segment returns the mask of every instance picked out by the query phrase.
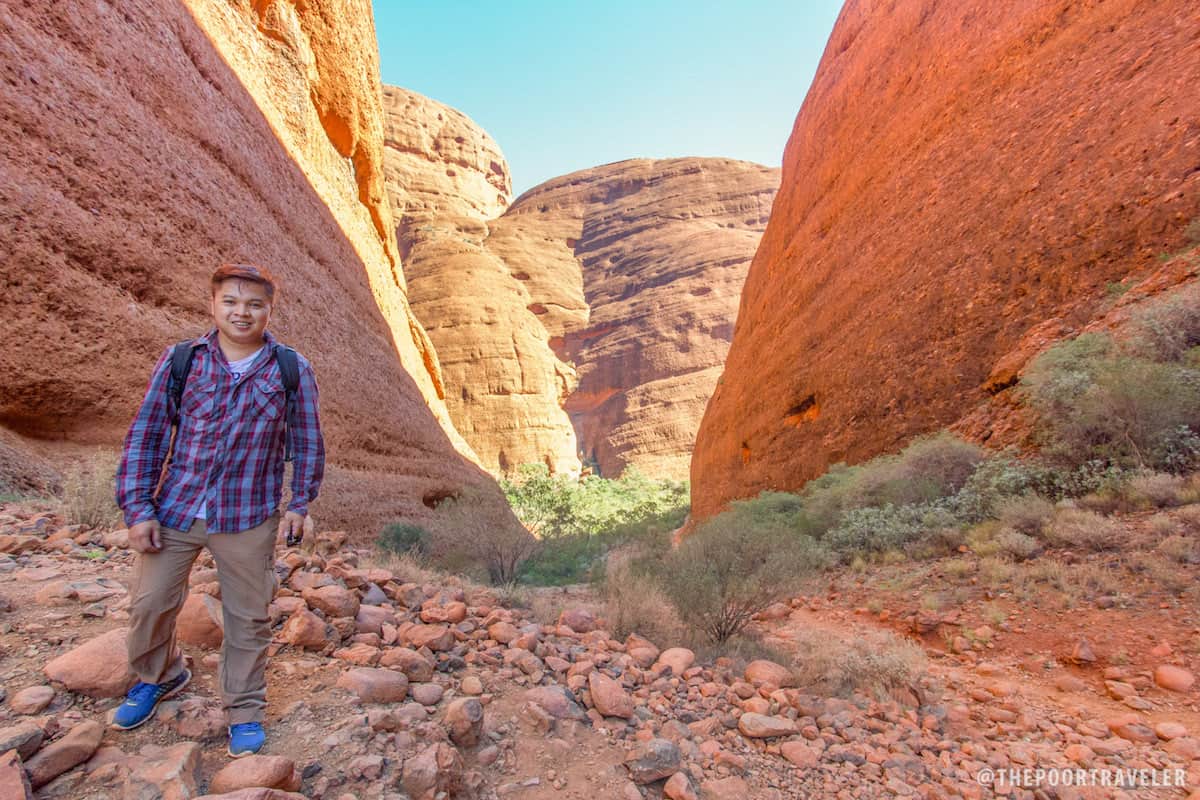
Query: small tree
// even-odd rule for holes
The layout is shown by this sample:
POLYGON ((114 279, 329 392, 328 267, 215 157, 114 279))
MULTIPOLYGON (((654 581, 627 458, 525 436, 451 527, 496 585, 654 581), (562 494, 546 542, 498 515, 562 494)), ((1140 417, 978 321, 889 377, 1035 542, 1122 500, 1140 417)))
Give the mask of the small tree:
POLYGON ((660 584, 686 623, 703 632, 715 643, 721 643, 740 632, 757 612, 797 591, 803 579, 828 562, 827 554, 812 538, 795 533, 783 524, 755 525, 743 514, 735 510, 721 514, 704 524, 663 560, 655 571, 660 584))

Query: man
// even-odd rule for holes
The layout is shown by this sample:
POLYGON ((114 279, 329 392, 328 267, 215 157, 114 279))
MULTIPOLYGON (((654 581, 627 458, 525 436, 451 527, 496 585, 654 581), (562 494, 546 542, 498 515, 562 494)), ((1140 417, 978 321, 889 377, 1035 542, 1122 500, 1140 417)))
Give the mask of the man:
POLYGON ((178 693, 192 678, 175 643, 175 620, 186 599, 190 569, 201 548, 207 546, 215 560, 221 592, 224 628, 219 681, 229 726, 229 754, 236 757, 258 752, 264 743, 265 671, 270 634, 268 607, 276 587, 273 565, 276 536, 287 536, 290 543, 303 535, 309 504, 317 495, 324 471, 324 445, 319 423, 317 386, 309 362, 293 352, 299 377, 294 393, 294 413, 289 414, 283 362, 288 356, 267 331, 277 286, 265 268, 243 265, 224 265, 211 277, 211 310, 215 328, 192 344, 192 359, 181 394, 170 392, 174 348, 167 348, 154 369, 146 395, 127 435, 117 478, 117 502, 124 512, 130 543, 138 554, 131 602, 127 657, 139 680, 113 715, 111 726, 127 731, 151 719, 159 702, 178 693), (278 512, 284 473, 285 422, 290 421, 287 437, 293 451, 292 497, 281 519, 278 512), (171 428, 178 421, 172 446, 171 428))

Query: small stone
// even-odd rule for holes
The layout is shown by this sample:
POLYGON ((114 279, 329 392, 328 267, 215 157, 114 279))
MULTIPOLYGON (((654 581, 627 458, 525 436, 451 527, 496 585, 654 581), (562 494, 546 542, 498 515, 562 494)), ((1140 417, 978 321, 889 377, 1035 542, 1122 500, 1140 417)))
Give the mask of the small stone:
POLYGON ((374 668, 355 668, 344 673, 337 679, 337 686, 352 691, 363 703, 387 703, 398 702, 404 699, 408 690, 408 680, 404 674, 390 669, 374 668))
POLYGON ((45 736, 42 727, 34 722, 27 721, 13 726, 0 729, 0 754, 14 749, 23 760, 29 759, 38 749, 42 743, 45 736))
POLYGON ((223 639, 223 625, 222 606, 220 601, 208 595, 193 592, 189 594, 177 618, 176 627, 177 638, 182 642, 209 649, 219 649, 223 639))
POLYGON ((27 762, 26 767, 31 784, 36 790, 54 778, 90 758, 99 746, 104 732, 103 725, 93 720, 88 720, 78 724, 60 739, 45 746, 40 750, 27 762))
POLYGON ((672 800, 699 800, 699 796, 692 784, 691 780, 686 772, 680 771, 672 775, 666 782, 663 788, 664 796, 672 800))
POLYGON ((444 692, 441 686, 435 683, 422 683, 410 685, 409 692, 413 700, 425 706, 433 706, 440 702, 443 696, 444 692))
POLYGON ((386 649, 379 661, 380 666, 397 669, 404 673, 411 682, 420 683, 432 680, 435 665, 424 656, 410 648, 400 647, 386 649))
POLYGON ((291 759, 281 756, 260 755, 256 754, 233 760, 218 771, 210 781, 209 792, 213 794, 221 794, 249 788, 260 787, 275 789, 291 792, 299 791, 302 777, 291 759))
POLYGON ((588 679, 589 692, 594 706, 602 715, 630 719, 634 716, 634 704, 632 698, 619 683, 598 671, 589 672, 588 679))
POLYGON ((476 676, 471 675, 463 678, 460 685, 460 689, 463 694, 477 696, 483 694, 483 685, 481 680, 476 676))
POLYGON ((509 622, 499 621, 489 626, 487 630, 490 638, 501 644, 508 644, 517 638, 520 634, 516 627, 509 622))
POLYGON ((55 696, 55 691, 51 686, 39 685, 25 688, 15 693, 9 700, 9 706, 14 713, 24 715, 38 714, 48 706, 55 696))
POLYGON ((483 728, 484 709, 478 698, 458 698, 451 702, 446 710, 445 721, 452 742, 461 747, 473 747, 478 744, 483 728))
POLYGON ((796 730, 795 722, 783 717, 769 716, 757 713, 748 712, 741 715, 738 722, 738 729, 745 736, 752 738, 770 738, 794 734, 796 730))
POLYGON ((407 631, 408 642, 414 648, 419 649, 425 647, 434 652, 446 651, 454 647, 455 638, 446 625, 415 625, 407 631))
POLYGON ((596 622, 595 618, 591 612, 581 608, 565 610, 560 614, 557 624, 571 628, 575 633, 588 633, 596 629, 596 622))
POLYGON ((1189 671, 1183 668, 1172 665, 1161 665, 1154 670, 1154 682, 1161 688, 1180 693, 1189 691, 1195 682, 1195 676, 1189 671))
POLYGON ((815 767, 819 760, 819 751, 803 742, 797 741, 788 741, 781 744, 780 751, 784 758, 797 767, 804 769, 810 769, 815 767))
POLYGON ((356 594, 347 589, 337 585, 328 585, 315 588, 306 588, 300 594, 310 608, 322 611, 328 618, 349 617, 353 618, 357 615, 360 603, 356 594))
POLYGON ((414 800, 433 800, 443 793, 452 797, 458 794, 462 781, 463 762, 461 756, 453 746, 445 743, 437 743, 426 748, 415 756, 405 760, 401 779, 405 792, 414 800))
POLYGON ((672 775, 680 770, 682 758, 679 748, 669 740, 658 738, 653 738, 643 744, 625 760, 625 765, 633 782, 643 785, 672 775))

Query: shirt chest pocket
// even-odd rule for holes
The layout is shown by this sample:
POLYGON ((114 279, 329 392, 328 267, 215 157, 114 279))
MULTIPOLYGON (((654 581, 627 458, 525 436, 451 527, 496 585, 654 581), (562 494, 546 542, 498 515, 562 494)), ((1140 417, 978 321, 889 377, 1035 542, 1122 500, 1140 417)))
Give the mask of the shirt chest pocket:
POLYGON ((251 382, 250 391, 250 399, 253 407, 264 416, 270 419, 277 419, 283 415, 285 408, 285 395, 283 386, 267 377, 258 377, 251 382))
POLYGON ((181 415, 199 421, 207 421, 212 419, 215 411, 215 396, 216 384, 212 381, 198 380, 187 384, 182 399, 180 410, 181 415))

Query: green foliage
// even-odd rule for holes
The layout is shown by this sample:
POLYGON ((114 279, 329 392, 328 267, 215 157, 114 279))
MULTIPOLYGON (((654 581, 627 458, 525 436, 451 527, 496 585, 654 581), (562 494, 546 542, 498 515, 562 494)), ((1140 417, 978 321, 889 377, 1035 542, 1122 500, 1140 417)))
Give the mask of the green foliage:
POLYGON ((377 541, 378 546, 385 550, 400 555, 408 554, 419 555, 426 551, 430 538, 430 533, 424 528, 416 524, 404 522, 398 522, 387 525, 381 533, 377 541))
POLYGON ((1170 359, 1182 356, 1192 344, 1192 333, 1177 335, 1177 326, 1196 325, 1195 337, 1200 340, 1200 313, 1190 322, 1191 311, 1163 305, 1142 313, 1140 345, 1130 347, 1147 355, 1132 355, 1105 334, 1085 334, 1053 347, 1034 361, 1022 379, 1022 393, 1039 417, 1045 455, 1071 468, 1094 462, 1114 467, 1184 471, 1200 465, 1200 371, 1170 359))
POLYGON ((585 580, 589 571, 610 549, 628 540, 675 529, 682 524, 688 512, 689 493, 687 483, 650 479, 631 467, 618 479, 607 479, 596 476, 575 479, 565 475, 551 475, 545 464, 522 465, 514 479, 500 482, 510 505, 525 525, 542 543, 537 552, 525 565, 520 574, 521 581, 543 585, 559 585, 585 580))
POLYGON ((823 547, 810 537, 796 534, 783 524, 757 522, 742 509, 733 509, 709 520, 675 549, 667 553, 648 568, 685 623, 715 642, 723 642, 740 632, 755 613, 795 592, 806 577, 829 563, 829 556, 823 547))

